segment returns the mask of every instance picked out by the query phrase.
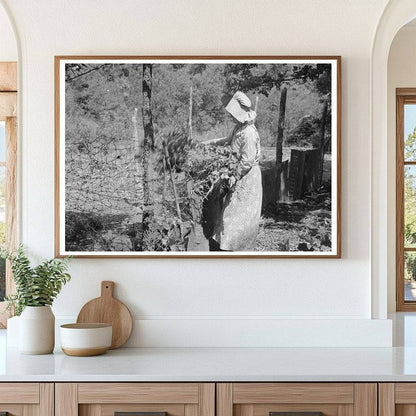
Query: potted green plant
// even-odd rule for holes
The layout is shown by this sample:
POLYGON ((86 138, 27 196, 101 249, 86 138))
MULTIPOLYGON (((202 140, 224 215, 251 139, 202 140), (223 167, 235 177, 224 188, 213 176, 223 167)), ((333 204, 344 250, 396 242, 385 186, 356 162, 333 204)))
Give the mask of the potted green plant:
POLYGON ((55 318, 51 309, 51 305, 63 287, 71 279, 68 270, 67 258, 46 260, 33 268, 22 245, 15 250, 11 251, 1 250, 0 256, 9 260, 16 286, 16 293, 5 297, 9 309, 13 311, 15 315, 19 316, 19 352, 27 354, 47 354, 52 352, 54 348, 54 340, 55 318))

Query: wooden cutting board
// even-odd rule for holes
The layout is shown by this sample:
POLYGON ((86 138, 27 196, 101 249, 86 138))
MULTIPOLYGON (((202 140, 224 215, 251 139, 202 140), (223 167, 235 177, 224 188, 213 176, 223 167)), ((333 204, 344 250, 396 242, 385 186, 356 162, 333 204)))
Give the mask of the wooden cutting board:
POLYGON ((101 296, 92 300, 85 304, 79 313, 77 319, 77 323, 107 323, 112 325, 112 339, 111 350, 122 346, 127 341, 131 334, 132 330, 132 317, 127 307, 120 301, 114 298, 113 294, 115 283, 111 281, 103 281, 101 284, 101 296))

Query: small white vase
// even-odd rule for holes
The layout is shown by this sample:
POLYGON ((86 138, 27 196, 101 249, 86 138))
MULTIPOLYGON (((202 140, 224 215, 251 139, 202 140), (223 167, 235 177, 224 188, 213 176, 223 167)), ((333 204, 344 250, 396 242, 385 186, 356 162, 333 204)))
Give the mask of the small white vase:
POLYGON ((19 316, 15 316, 7 319, 7 346, 10 347, 18 347, 19 343, 19 322, 20 318, 19 316))
POLYGON ((53 352, 55 339, 54 328, 55 330, 55 318, 50 306, 27 306, 25 308, 20 316, 19 323, 19 351, 23 354, 31 354, 35 355, 40 354, 48 354, 53 352))

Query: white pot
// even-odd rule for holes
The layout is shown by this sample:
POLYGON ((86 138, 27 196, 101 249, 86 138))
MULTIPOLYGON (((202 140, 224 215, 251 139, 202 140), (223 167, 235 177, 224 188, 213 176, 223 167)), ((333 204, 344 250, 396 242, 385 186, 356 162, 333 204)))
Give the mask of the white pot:
POLYGON ((50 306, 27 306, 20 316, 19 323, 19 351, 23 354, 48 354, 53 352, 55 340, 55 336, 54 332, 55 326, 55 318, 50 306))
POLYGON ((19 316, 15 316, 7 319, 7 346, 10 347, 18 347, 19 343, 19 322, 20 318, 19 316))
POLYGON ((76 323, 70 324, 61 325, 60 332, 61 345, 62 349, 67 355, 82 356, 86 356, 99 355, 104 353, 111 347, 112 337, 112 327, 110 324, 100 323, 76 323))

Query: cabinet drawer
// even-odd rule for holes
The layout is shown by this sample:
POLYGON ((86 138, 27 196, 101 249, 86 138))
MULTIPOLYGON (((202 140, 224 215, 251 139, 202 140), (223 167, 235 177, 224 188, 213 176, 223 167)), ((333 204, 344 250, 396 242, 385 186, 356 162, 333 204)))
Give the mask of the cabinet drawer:
POLYGON ((24 416, 31 415, 53 416, 54 410, 54 385, 50 383, 0 383, 0 414, 6 414, 9 416, 24 416))
POLYGON ((171 403, 198 404, 199 400, 199 384, 195 383, 171 383, 167 384, 151 383, 112 383, 108 384, 90 383, 82 383, 78 385, 78 403, 171 403))
POLYGON ((215 384, 211 383, 75 383, 60 383, 55 385, 55 416, 113 416, 118 413, 139 413, 143 416, 215 416, 215 384))
POLYGON ((0 383, 0 403, 13 403, 38 404, 40 400, 39 383, 0 383))
POLYGON ((373 383, 222 383, 217 385, 217 416, 359 416, 377 416, 377 385, 373 383))

